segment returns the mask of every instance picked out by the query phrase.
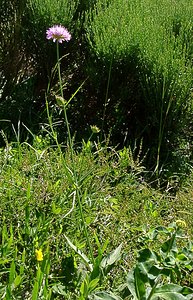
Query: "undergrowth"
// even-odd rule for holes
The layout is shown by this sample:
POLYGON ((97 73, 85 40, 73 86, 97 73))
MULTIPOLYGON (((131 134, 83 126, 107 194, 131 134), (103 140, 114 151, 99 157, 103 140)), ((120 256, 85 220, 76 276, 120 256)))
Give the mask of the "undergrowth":
MULTIPOLYGON (((78 299, 80 283, 84 276, 79 274, 83 266, 81 261, 75 250, 70 247, 66 237, 68 237, 75 246, 83 252, 88 253, 88 249, 81 220, 80 212, 75 199, 74 188, 68 179, 68 173, 58 150, 49 143, 49 139, 45 139, 40 136, 35 136, 33 146, 27 143, 7 144, 5 148, 1 148, 0 157, 1 170, 0 177, 1 184, 0 189, 1 203, 0 207, 1 223, 1 254, 0 265, 2 277, 0 289, 1 297, 8 295, 14 299, 29 299, 34 292, 38 265, 36 259, 35 250, 42 249, 44 260, 41 267, 46 277, 40 281, 38 291, 42 293, 40 287, 46 290, 44 299, 62 299, 56 295, 61 292, 57 286, 61 285, 66 299, 78 299)), ((175 197, 166 192, 162 193, 149 187, 143 180, 141 175, 145 170, 134 160, 130 151, 126 148, 120 151, 96 142, 84 142, 81 149, 73 156, 79 180, 82 205, 86 223, 91 241, 94 257, 97 256, 99 244, 102 245, 106 244, 104 252, 108 253, 122 244, 123 257, 118 264, 115 273, 111 272, 103 282, 101 288, 110 289, 117 287, 117 283, 121 284, 125 275, 123 271, 131 268, 136 260, 138 250, 144 248, 141 240, 147 230, 160 224, 168 225, 172 221, 181 219, 186 221, 189 236, 192 236, 192 197, 191 184, 187 183, 185 187, 175 197)), ((63 151, 66 163, 71 169, 71 161, 68 148, 63 147, 63 151)))

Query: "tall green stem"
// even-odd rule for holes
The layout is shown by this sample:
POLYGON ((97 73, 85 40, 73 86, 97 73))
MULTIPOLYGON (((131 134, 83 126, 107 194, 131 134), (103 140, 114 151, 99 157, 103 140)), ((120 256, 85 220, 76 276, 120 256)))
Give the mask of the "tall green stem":
POLYGON ((105 100, 103 112, 102 122, 101 131, 101 139, 102 137, 104 127, 104 123, 106 115, 106 111, 108 99, 109 90, 110 82, 112 67, 113 58, 112 56, 110 63, 109 71, 108 76, 107 87, 106 91, 105 100))
MULTIPOLYGON (((66 124, 69 142, 69 145, 71 158, 73 170, 73 179, 76 191, 78 205, 83 226, 84 232, 89 250, 90 254, 90 257, 92 261, 93 264, 94 262, 94 258, 92 249, 91 245, 87 228, 85 220, 82 206, 80 193, 79 189, 78 178, 75 166, 74 157, 73 144, 71 135, 70 128, 67 115, 66 105, 64 104, 63 106, 64 116, 66 124)), ((63 95, 63 88, 61 76, 60 62, 59 49, 59 44, 57 40, 57 65, 58 73, 60 88, 61 97, 64 98, 63 95)))
POLYGON ((165 92, 165 78, 164 76, 163 83, 162 92, 161 105, 160 116, 159 125, 159 129, 158 142, 157 155, 155 171, 157 176, 159 176, 160 159, 160 153, 163 139, 164 129, 164 124, 163 120, 164 114, 164 108, 165 92))
MULTIPOLYGON (((73 159, 73 147, 71 135, 69 124, 67 116, 67 113, 65 103, 63 106, 64 115, 67 129, 67 130, 69 142, 71 155, 71 159, 73 159)), ((58 74, 60 86, 60 89, 61 97, 64 98, 63 95, 63 89, 61 77, 60 63, 59 50, 59 44, 57 40, 57 62, 58 74)))

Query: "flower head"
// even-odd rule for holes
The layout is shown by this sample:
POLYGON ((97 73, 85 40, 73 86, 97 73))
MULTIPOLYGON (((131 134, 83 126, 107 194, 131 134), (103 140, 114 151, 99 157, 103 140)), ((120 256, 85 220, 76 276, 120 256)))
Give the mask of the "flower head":
POLYGON ((69 41, 71 39, 71 35, 66 28, 61 25, 54 25, 53 27, 49 28, 46 32, 46 38, 48 39, 52 39, 54 43, 55 42, 58 41, 56 42, 62 43, 64 41, 69 41))
POLYGON ((38 262, 43 261, 43 254, 41 249, 37 250, 38 249, 35 250, 36 258, 38 262))
POLYGON ((176 222, 177 226, 183 228, 187 227, 187 225, 185 221, 180 219, 178 220, 176 220, 176 222))

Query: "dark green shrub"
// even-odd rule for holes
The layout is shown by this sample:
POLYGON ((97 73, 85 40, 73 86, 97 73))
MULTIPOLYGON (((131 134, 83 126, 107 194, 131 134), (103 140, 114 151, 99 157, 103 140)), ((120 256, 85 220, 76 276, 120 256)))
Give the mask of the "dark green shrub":
POLYGON ((176 147, 176 141, 181 135, 191 109, 192 65, 192 39, 191 34, 193 26, 193 7, 191 1, 182 0, 177 2, 165 0, 159 1, 146 0, 142 1, 135 0, 131 1, 109 1, 104 6, 104 1, 98 0, 94 9, 88 16, 86 27, 92 55, 96 58, 97 63, 90 68, 92 75, 99 81, 98 88, 105 95, 104 83, 106 78, 106 87, 110 62, 112 62, 111 73, 111 78, 108 91, 108 106, 105 123, 114 128, 114 133, 119 137, 118 141, 122 143, 125 138, 143 139, 145 148, 150 149, 149 154, 150 165, 158 169, 168 156, 168 151, 172 152, 176 147))

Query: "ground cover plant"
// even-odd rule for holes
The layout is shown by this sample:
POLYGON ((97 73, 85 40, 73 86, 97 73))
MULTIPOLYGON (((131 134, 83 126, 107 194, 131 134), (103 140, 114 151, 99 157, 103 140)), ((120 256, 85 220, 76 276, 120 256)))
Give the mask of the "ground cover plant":
MULTIPOLYGON (((115 299, 183 299, 193 299, 193 269, 192 218, 193 208, 191 151, 190 136, 180 136, 182 127, 189 124, 192 103, 190 95, 192 83, 191 48, 191 19, 187 11, 176 4, 174 12, 170 9, 169 1, 163 0, 162 10, 158 12, 156 1, 131 1, 129 4, 123 1, 112 1, 70 2, 66 1, 66 24, 77 27, 74 31, 69 31, 61 19, 64 7, 61 2, 54 3, 46 0, 23 3, 8 3, 4 12, 11 12, 10 27, 15 33, 14 12, 20 24, 28 24, 26 30, 34 23, 36 13, 38 25, 33 28, 32 35, 35 41, 43 44, 43 49, 37 46, 37 51, 31 62, 35 63, 35 67, 29 75, 30 80, 34 70, 45 79, 42 67, 45 56, 52 58, 48 64, 46 86, 44 90, 44 116, 37 134, 19 118, 17 126, 9 120, 15 138, 10 140, 10 133, 2 127, 1 134, 3 145, 0 149, 0 217, 1 221, 0 230, 0 299, 115 299), (116 82, 115 71, 119 73, 119 67, 141 90, 135 100, 144 99, 146 108, 151 117, 149 121, 152 127, 153 112, 157 123, 155 138, 155 145, 150 144, 147 153, 146 126, 139 140, 132 141, 130 145, 125 142, 125 147, 113 145, 113 134, 106 135, 107 125, 111 127, 111 118, 108 106, 112 104, 114 90, 110 87, 116 82), (90 50, 93 56, 89 60, 87 72, 103 69, 100 74, 107 74, 104 101, 96 116, 102 115, 100 121, 95 126, 94 119, 86 127, 87 134, 77 139, 70 116, 76 108, 79 95, 84 92, 87 79, 81 79, 78 86, 69 97, 69 84, 74 61, 67 53, 76 46, 70 43, 81 29, 86 33, 82 40, 90 49, 84 53, 84 63, 90 50), (187 152, 183 154, 177 170, 165 178, 164 185, 158 184, 164 181, 161 177, 166 138, 173 144, 174 134, 170 139, 170 133, 173 129, 172 124, 177 122, 175 136, 179 138, 181 144, 189 145, 187 152), (116 24, 109 16, 113 13, 121 22, 123 36, 128 28, 133 29, 133 22, 137 25, 133 34, 124 39, 125 44, 115 45, 112 32, 116 31, 116 24), (125 70, 131 65, 135 71, 132 78, 125 70), (154 161, 153 166, 147 164, 147 155, 154 161), (104 44, 106 34, 110 41, 110 46, 104 44), (54 21, 60 21, 48 27, 47 23, 54 21), (51 52, 44 52, 47 44, 51 52), (70 64, 66 72, 64 66, 70 64), (45 41, 41 40, 44 31, 45 41), (183 184, 178 184, 183 177, 183 184), (25 140, 22 134, 25 130, 25 140), (152 171, 146 166, 152 166, 152 171), (150 181, 156 179, 156 184, 150 181)), ((10 74, 12 87, 20 86, 19 71, 23 70, 22 64, 26 61, 27 48, 31 56, 33 50, 24 43, 18 49, 20 56, 23 50, 25 58, 15 74, 10 74)), ((10 83, 2 67, 2 96, 10 83)), ((2 100, 13 101, 13 90, 2 100)), ((117 116, 121 114, 119 98, 116 104, 117 116)), ((126 95, 123 86, 114 95, 126 95)), ((24 35, 20 41, 26 41, 25 30, 21 31, 24 35)), ((98 77, 97 73, 89 78, 95 81, 98 77)), ((1 60, 5 49, 5 44, 1 49, 1 60)), ((180 152, 179 148, 174 150, 177 157, 180 152)), ((168 164, 172 165, 170 154, 168 164)), ((79 62, 77 68, 83 65, 79 62)))

